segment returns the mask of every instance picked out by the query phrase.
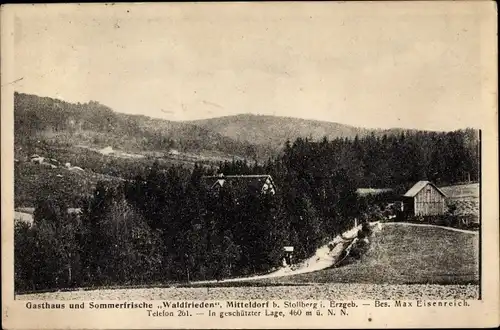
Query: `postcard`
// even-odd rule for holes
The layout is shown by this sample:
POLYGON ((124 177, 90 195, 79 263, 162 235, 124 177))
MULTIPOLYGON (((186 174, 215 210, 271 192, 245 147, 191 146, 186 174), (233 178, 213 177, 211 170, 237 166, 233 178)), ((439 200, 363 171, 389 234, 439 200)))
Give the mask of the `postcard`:
POLYGON ((9 4, 1 6, 2 264, 2 324, 5 329, 35 329, 392 328, 493 327, 499 325, 498 101, 496 4, 488 1, 396 2, 332 2, 9 4))

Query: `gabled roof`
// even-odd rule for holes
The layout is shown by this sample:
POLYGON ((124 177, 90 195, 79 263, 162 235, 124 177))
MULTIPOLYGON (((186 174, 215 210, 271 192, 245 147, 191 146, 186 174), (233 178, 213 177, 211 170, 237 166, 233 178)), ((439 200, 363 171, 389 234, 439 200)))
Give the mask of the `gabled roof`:
POLYGON ((411 188, 404 194, 404 197, 413 197, 417 195, 424 187, 428 185, 432 185, 437 191, 445 197, 447 197, 446 196, 443 191, 442 191, 436 186, 432 183, 428 181, 419 181, 411 188))
POLYGON ((207 189, 212 189, 219 185, 219 187, 228 187, 233 193, 241 195, 247 193, 260 193, 262 190, 264 185, 268 180, 272 185, 274 190, 276 190, 276 187, 270 175, 229 175, 227 176, 208 176, 202 177, 202 185, 207 189))

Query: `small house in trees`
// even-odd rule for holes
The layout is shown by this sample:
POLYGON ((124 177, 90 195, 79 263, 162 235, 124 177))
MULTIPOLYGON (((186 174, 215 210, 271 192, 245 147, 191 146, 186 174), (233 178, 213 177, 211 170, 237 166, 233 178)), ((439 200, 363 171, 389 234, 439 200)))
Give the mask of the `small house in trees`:
POLYGON ((403 197, 404 208, 408 215, 418 216, 441 215, 446 212, 446 196, 442 190, 429 181, 419 181, 406 192, 403 197))
POLYGON ((222 187, 227 187, 232 192, 235 197, 247 194, 253 194, 274 195, 276 192, 276 187, 270 175, 226 175, 221 174, 217 176, 208 176, 202 177, 202 185, 208 190, 214 193, 218 193, 222 187))

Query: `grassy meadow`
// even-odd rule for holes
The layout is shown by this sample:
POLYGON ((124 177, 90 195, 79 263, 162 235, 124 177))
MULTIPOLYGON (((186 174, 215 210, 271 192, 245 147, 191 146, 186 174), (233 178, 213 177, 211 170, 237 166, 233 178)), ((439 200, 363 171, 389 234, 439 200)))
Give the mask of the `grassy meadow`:
POLYGON ((382 231, 374 236, 369 251, 359 261, 337 268, 331 268, 312 273, 301 274, 287 277, 261 280, 267 283, 279 282, 312 283, 341 283, 414 284, 460 284, 479 283, 478 262, 479 239, 477 234, 464 233, 435 227, 415 226, 400 224, 385 225, 382 231))

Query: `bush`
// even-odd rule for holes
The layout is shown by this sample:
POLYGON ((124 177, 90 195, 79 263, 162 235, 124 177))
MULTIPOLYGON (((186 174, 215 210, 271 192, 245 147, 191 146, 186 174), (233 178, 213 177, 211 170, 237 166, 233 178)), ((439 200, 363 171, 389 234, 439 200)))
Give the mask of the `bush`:
POLYGON ((365 238, 371 236, 372 232, 372 230, 367 222, 363 222, 362 225, 360 232, 359 230, 357 236, 360 240, 365 238))
POLYGON ((366 236, 364 238, 356 240, 356 241, 352 247, 350 252, 350 256, 354 259, 357 260, 361 258, 368 250, 370 245, 369 244, 369 240, 366 236))
POLYGON ((34 223, 32 227, 23 223, 16 223, 15 228, 14 240, 15 250, 15 291, 51 289, 55 288, 70 287, 79 283, 79 250, 76 238, 79 230, 79 224, 75 217, 62 210, 60 206, 44 201, 37 206, 34 215, 34 223))

